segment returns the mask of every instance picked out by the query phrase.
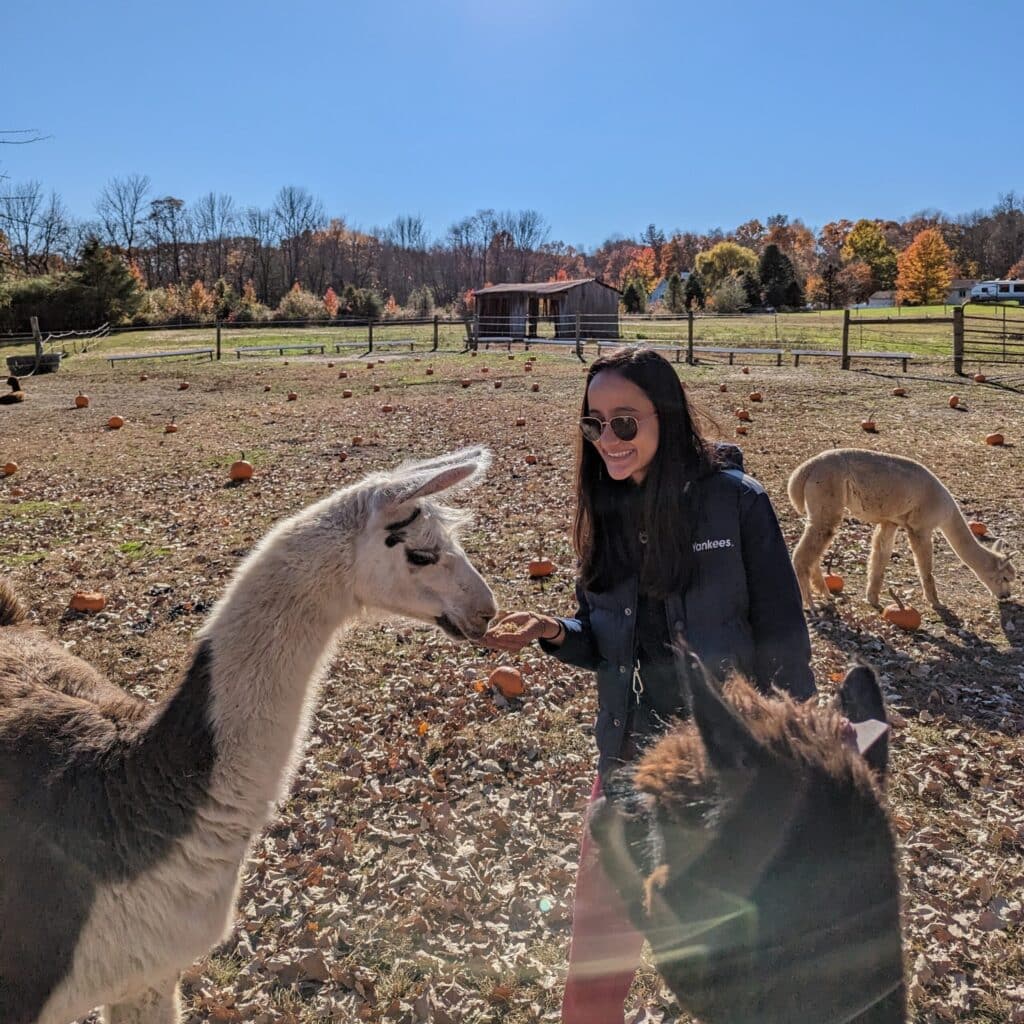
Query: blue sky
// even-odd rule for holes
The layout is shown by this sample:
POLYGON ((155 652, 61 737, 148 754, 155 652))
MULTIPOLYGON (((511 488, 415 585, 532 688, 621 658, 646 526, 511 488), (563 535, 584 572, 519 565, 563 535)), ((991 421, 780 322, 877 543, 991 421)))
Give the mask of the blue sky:
POLYGON ((301 185, 323 200, 327 212, 366 230, 403 214, 420 214, 433 237, 478 208, 536 209, 548 220, 551 238, 591 249, 610 235, 637 235, 650 221, 662 228, 704 231, 782 212, 816 227, 839 216, 903 218, 926 208, 957 214, 992 206, 1002 191, 1024 192, 1024 133, 1019 122, 1020 7, 993 1, 976 9, 960 3, 693 2, 577 0, 388 0, 328 3, 322 0, 144 3, 21 2, 7 5, 0 44, 3 83, 0 129, 38 128, 49 139, 29 147, 0 146, 0 169, 10 181, 37 180, 58 192, 73 215, 89 218, 103 184, 116 175, 149 174, 154 196, 175 195, 189 202, 210 191, 229 193, 240 206, 270 206, 281 185, 301 185))

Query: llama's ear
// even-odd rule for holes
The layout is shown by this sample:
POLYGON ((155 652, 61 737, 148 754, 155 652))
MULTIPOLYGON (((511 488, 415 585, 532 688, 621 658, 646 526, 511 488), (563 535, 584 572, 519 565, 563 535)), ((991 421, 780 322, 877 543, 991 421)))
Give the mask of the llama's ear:
POLYGON ((673 648, 676 668, 682 690, 701 736, 711 765, 719 772, 733 773, 751 770, 764 760, 765 751, 739 717, 731 709, 721 695, 717 686, 695 654, 677 640, 673 648))
POLYGON ((480 447, 464 450, 421 463, 401 467, 405 473, 390 496, 389 505, 399 505, 448 490, 467 483, 472 484, 479 480, 490 464, 490 452, 480 447))
POLYGON ((867 664, 857 664, 848 671, 837 695, 838 706, 847 719, 853 724, 858 735, 859 748, 870 767, 876 772, 880 779, 884 779, 888 764, 888 718, 883 695, 875 672, 867 664), (861 742, 868 742, 869 734, 872 738, 866 747, 860 747, 861 742))

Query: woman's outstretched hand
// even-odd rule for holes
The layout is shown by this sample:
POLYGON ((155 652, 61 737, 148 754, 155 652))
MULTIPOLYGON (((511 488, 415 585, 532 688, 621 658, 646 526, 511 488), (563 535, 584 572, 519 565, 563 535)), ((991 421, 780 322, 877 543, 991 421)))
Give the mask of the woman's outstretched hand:
POLYGON ((492 649, 517 652, 530 643, 541 638, 556 642, 562 638, 561 624, 553 617, 526 611, 500 613, 479 642, 484 646, 492 649))

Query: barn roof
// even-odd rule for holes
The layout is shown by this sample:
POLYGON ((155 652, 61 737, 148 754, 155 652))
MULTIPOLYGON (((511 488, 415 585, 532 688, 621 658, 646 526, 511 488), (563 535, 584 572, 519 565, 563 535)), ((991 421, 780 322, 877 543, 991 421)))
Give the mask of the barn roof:
POLYGON ((506 283, 489 286, 475 290, 474 295, 484 295, 504 293, 520 293, 538 295, 549 295, 564 292, 585 284, 596 283, 617 292, 615 288, 596 278, 585 278, 560 281, 554 281, 538 283, 506 283))

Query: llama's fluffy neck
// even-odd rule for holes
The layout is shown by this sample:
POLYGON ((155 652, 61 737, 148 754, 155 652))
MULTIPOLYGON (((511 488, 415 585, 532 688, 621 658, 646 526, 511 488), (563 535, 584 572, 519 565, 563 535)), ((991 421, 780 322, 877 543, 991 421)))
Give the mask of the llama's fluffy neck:
POLYGON ((258 828, 288 787, 336 632, 362 609, 352 590, 351 567, 354 531, 364 510, 355 494, 346 501, 335 495, 280 525, 268 535, 242 565, 201 633, 212 649, 212 714, 217 760, 211 782, 212 795, 225 813, 241 813, 247 827, 258 828))

